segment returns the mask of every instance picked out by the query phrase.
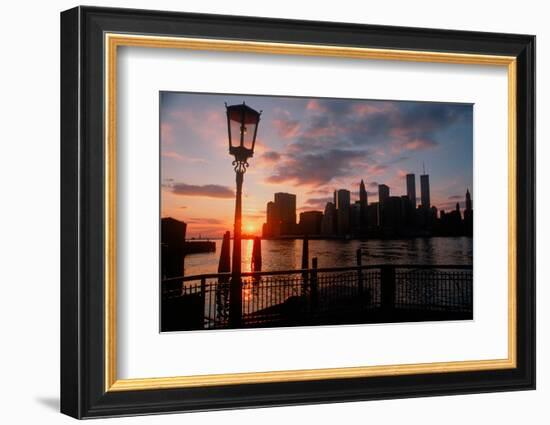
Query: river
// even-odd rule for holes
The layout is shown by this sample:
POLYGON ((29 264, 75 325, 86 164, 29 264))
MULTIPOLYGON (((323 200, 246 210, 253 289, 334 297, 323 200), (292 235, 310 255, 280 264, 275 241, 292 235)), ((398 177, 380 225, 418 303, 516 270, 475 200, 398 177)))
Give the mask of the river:
MULTIPOLYGON (((309 240, 309 247, 310 262, 313 257, 318 257, 318 267, 351 266, 356 265, 356 252, 357 248, 362 248, 362 261, 363 265, 374 264, 437 264, 472 265, 473 253, 473 239, 466 237, 432 237, 423 238, 384 240, 309 240)), ((297 269, 301 268, 302 240, 262 240, 262 270, 267 271, 297 269)), ((216 252, 187 255, 185 259, 185 276, 208 273, 217 273, 218 264, 222 240, 216 240, 216 252)), ((242 240, 242 271, 250 271, 253 240, 242 240)))

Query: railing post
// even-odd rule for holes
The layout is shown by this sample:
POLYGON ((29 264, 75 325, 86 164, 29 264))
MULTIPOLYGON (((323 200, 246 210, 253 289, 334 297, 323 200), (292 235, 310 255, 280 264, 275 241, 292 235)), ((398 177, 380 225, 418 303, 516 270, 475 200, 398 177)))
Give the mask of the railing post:
POLYGON ((202 276, 201 281, 201 299, 202 303, 203 321, 203 327, 206 322, 205 320, 206 314, 206 278, 202 276))
POLYGON ((310 280, 310 293, 312 309, 314 311, 316 311, 318 306, 318 295, 317 276, 318 260, 315 256, 312 260, 312 270, 310 280))
POLYGON ((383 312, 392 312, 395 306, 395 294, 396 290, 395 273, 395 267, 390 265, 383 265, 380 270, 381 276, 381 304, 383 312))
POLYGON ((240 272, 233 272, 230 282, 229 310, 229 326, 232 328, 237 328, 241 327, 242 323, 242 281, 240 272))
POLYGON ((361 248, 358 248, 356 252, 356 263, 358 267, 357 273, 358 281, 358 291, 360 296, 363 296, 364 292, 363 283, 363 276, 361 267, 362 265, 361 248))
MULTIPOLYGON (((309 243, 308 238, 306 235, 303 240, 302 251, 302 259, 301 268, 304 270, 308 269, 309 263, 309 243)), ((302 282, 302 295, 305 295, 307 293, 308 283, 308 272, 306 271, 302 273, 303 284, 302 282)))

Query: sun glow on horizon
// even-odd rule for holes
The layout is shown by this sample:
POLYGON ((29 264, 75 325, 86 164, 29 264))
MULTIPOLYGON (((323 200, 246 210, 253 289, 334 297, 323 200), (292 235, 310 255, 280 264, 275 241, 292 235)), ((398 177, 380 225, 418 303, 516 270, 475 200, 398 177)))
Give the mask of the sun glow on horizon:
POLYGON ((254 234, 258 233, 259 229, 258 228, 255 224, 249 223, 248 223, 243 226, 243 231, 248 234, 254 234))

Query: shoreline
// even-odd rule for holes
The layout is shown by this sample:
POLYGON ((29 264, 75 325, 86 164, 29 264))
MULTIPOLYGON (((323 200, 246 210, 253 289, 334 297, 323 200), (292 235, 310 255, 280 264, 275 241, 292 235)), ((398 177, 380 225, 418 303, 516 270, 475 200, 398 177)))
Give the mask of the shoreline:
MULTIPOLYGON (((473 239, 473 236, 465 235, 425 235, 403 236, 390 236, 352 237, 342 237, 336 236, 332 237, 328 236, 310 235, 306 237, 311 240, 357 241, 357 240, 366 242, 370 240, 399 240, 420 239, 443 238, 464 238, 473 239)), ((241 237, 241 240, 253 240, 257 237, 261 240, 303 240, 306 236, 296 235, 274 237, 249 236, 241 237)), ((187 239, 186 242, 201 241, 214 241, 223 240, 222 236, 217 238, 187 239)), ((231 238, 229 239, 232 241, 235 239, 231 238)))

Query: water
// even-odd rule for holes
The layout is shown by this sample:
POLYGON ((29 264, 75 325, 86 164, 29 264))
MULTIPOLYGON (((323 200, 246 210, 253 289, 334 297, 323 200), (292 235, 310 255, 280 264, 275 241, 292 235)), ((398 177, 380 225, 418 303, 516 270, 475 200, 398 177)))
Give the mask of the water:
MULTIPOLYGON (((370 240, 366 241, 352 240, 309 240, 310 266, 312 257, 318 257, 318 267, 352 266, 356 264, 356 249, 362 248, 362 265, 375 264, 437 264, 472 265, 473 251, 473 238, 461 237, 433 237, 396 240, 370 240)), ((262 271, 267 271, 297 269, 301 269, 302 240, 262 240, 262 271)), ((185 259, 185 276, 208 273, 217 273, 218 264, 222 240, 216 240, 216 252, 188 255, 185 259)), ((242 271, 250 271, 253 240, 242 240, 242 271)))

